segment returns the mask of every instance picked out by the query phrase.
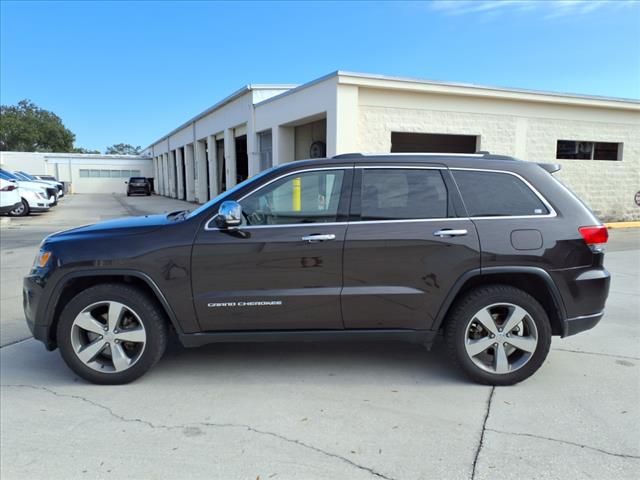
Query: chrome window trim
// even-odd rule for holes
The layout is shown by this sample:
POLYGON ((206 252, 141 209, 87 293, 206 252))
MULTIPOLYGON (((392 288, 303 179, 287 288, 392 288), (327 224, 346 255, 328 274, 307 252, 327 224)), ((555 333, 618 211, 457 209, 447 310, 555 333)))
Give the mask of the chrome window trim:
MULTIPOLYGON (((466 217, 447 217, 443 218, 408 219, 364 221, 340 222, 312 223, 291 224, 269 225, 259 225, 239 227, 233 228, 236 230, 246 230, 270 228, 283 228, 306 227, 313 227, 317 228, 323 226, 343 226, 347 225, 351 226, 373 224, 398 223, 423 223, 443 221, 468 221, 472 219, 466 217)), ((217 227, 209 227, 205 230, 210 231, 232 230, 234 229, 221 229, 217 227)))
MULTIPOLYGON (((289 176, 309 172, 331 170, 346 170, 353 169, 353 165, 347 166, 315 167, 287 172, 259 186, 250 192, 238 199, 237 202, 240 202, 249 196, 268 186, 272 183, 289 176)), ((307 225, 314 225, 316 226, 321 224, 326 225, 334 224, 335 225, 345 224, 348 222, 328 222, 324 223, 318 222, 319 223, 297 224, 269 225, 256 225, 252 226, 236 227, 236 229, 242 228, 244 229, 283 227, 293 227, 307 225)), ((218 227, 210 227, 210 223, 214 220, 217 214, 208 220, 205 226, 205 231, 220 230, 218 227)))
POLYGON ((514 172, 503 170, 476 168, 462 167, 452 167, 448 169, 454 171, 473 171, 493 173, 506 174, 514 176, 523 182, 543 204, 548 209, 549 213, 544 215, 522 215, 500 216, 470 216, 470 220, 484 220, 507 219, 517 219, 540 218, 552 218, 557 217, 557 213, 550 203, 547 200, 533 185, 520 175, 514 172))
POLYGON ((441 166, 430 166, 408 165, 356 165, 355 168, 358 169, 416 169, 443 170, 447 170, 447 167, 443 165, 441 166))
MULTIPOLYGON (((333 170, 364 169, 421 169, 463 171, 474 171, 507 174, 514 176, 523 182, 543 204, 550 212, 544 215, 485 216, 465 217, 423 218, 417 219, 371 220, 363 221, 314 223, 271 225, 260 225, 237 227, 243 230, 270 228, 316 227, 325 226, 360 225, 394 223, 421 223, 443 221, 496 220, 510 219, 551 218, 557 217, 556 211, 546 199, 533 185, 520 175, 514 172, 504 170, 462 167, 432 166, 406 165, 356 165, 352 166, 338 166, 309 168, 285 173, 256 188, 239 199, 238 202, 276 181, 282 178, 296 174, 316 171, 333 170)), ((205 231, 220 231, 220 228, 210 226, 216 215, 205 224, 205 231)))

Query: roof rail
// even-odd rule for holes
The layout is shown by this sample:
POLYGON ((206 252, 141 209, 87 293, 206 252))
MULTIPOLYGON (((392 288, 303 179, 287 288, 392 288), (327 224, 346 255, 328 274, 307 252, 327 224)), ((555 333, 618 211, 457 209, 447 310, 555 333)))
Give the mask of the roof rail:
POLYGON ((332 157, 334 159, 341 159, 356 158, 360 158, 365 156, 361 153, 345 153, 343 154, 339 154, 332 157))

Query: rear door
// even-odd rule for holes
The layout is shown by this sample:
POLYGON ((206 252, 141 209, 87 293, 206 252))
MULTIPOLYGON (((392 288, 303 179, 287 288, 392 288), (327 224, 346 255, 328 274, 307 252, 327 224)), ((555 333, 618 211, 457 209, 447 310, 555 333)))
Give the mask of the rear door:
POLYGON ((360 166, 355 168, 351 216, 344 249, 344 285, 341 300, 345 329, 376 328, 429 329, 442 303, 457 279, 465 272, 480 266, 480 247, 474 224, 467 218, 448 170, 441 166, 360 166))

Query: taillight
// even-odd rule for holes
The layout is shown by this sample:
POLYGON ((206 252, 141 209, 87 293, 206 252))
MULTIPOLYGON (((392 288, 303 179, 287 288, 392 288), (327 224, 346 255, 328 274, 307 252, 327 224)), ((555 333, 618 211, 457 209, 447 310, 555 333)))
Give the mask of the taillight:
POLYGON ((583 238, 586 244, 590 246, 595 245, 605 244, 608 239, 608 230, 606 226, 602 225, 598 226, 587 226, 579 227, 579 231, 583 238))
POLYGON ((7 186, 0 189, 0 191, 12 191, 16 189, 17 187, 14 185, 7 185, 7 186))

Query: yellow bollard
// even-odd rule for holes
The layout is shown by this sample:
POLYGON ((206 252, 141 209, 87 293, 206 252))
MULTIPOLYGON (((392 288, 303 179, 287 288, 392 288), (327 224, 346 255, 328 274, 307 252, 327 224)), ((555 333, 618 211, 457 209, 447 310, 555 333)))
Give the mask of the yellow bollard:
POLYGON ((301 211, 301 179, 302 178, 298 177, 293 179, 292 186, 292 210, 297 212, 301 211))

